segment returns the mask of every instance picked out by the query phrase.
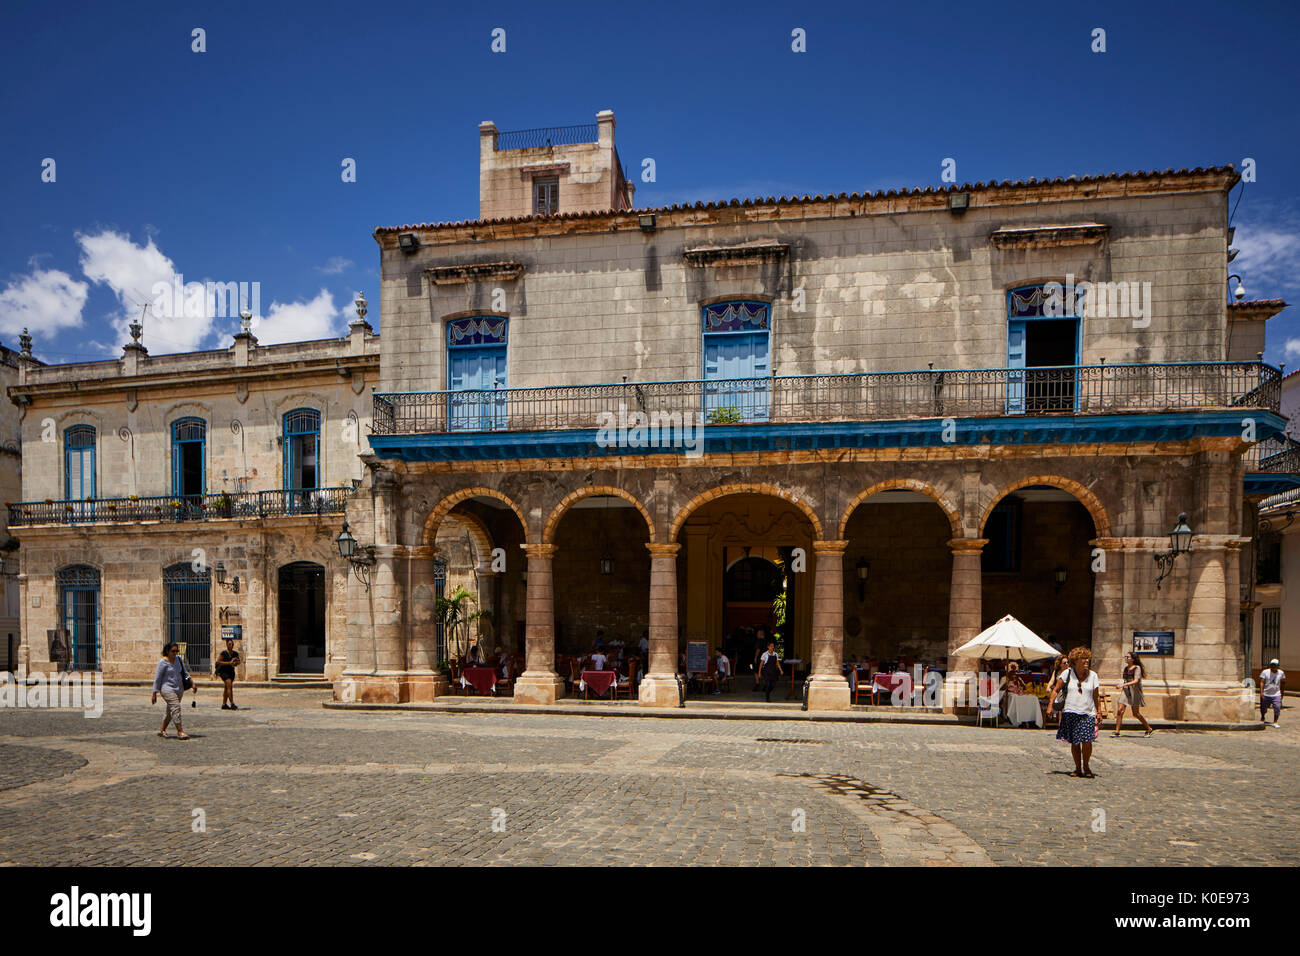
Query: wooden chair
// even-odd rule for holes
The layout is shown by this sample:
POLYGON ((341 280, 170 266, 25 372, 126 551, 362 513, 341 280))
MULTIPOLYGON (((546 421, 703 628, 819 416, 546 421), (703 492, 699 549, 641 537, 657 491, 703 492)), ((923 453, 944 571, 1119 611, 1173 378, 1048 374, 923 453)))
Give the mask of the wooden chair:
POLYGON ((464 689, 461 685, 461 666, 458 660, 452 659, 448 663, 450 685, 449 690, 449 694, 464 694, 464 689))
POLYGON ((513 696, 514 676, 513 664, 508 659, 504 667, 504 673, 496 680, 495 688, 498 695, 503 693, 507 696, 513 696))
POLYGON ((636 658, 629 658, 626 675, 618 679, 613 688, 612 698, 617 700, 621 693, 630 700, 636 692, 638 665, 636 658))

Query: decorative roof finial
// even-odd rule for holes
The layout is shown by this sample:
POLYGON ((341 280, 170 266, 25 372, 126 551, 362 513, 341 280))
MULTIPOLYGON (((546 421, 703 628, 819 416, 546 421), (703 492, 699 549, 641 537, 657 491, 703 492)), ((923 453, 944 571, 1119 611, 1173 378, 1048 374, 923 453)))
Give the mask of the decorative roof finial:
POLYGON ((28 358, 32 357, 32 339, 26 327, 25 326, 19 338, 21 355, 28 358))
POLYGON ((354 304, 356 309, 357 314, 360 320, 364 322, 367 311, 367 304, 363 292, 357 292, 354 304))

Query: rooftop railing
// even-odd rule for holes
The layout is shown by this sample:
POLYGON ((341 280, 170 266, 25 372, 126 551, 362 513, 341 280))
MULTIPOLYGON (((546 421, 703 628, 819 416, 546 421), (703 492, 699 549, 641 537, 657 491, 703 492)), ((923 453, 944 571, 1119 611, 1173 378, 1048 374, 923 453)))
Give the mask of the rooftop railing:
POLYGON ((653 416, 698 415, 708 424, 782 423, 1056 415, 1061 416, 1112 415, 1236 409, 1280 410, 1280 371, 1258 361, 1143 365, 1117 365, 1016 369, 937 370, 735 379, 376 394, 373 401, 372 433, 377 436, 447 432, 532 431, 591 429, 607 426, 621 408, 653 416))
POLYGON ((1282 437, 1258 442, 1250 448, 1244 456, 1248 471, 1281 474, 1300 474, 1300 443, 1288 437, 1282 437))
POLYGON ((497 134, 495 151, 566 145, 573 145, 599 142, 598 123, 559 127, 541 128, 513 131, 502 131, 497 134))
POLYGON ((232 519, 258 519, 272 517, 341 514, 353 488, 283 489, 255 492, 89 499, 85 500, 53 500, 7 503, 9 527, 53 524, 57 525, 146 522, 203 522, 232 519))

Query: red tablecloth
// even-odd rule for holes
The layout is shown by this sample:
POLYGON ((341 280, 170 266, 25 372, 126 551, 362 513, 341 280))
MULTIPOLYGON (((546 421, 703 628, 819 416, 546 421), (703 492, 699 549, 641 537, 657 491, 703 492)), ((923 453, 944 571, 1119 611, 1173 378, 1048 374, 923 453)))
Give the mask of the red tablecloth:
POLYGON ((480 695, 487 695, 493 693, 497 679, 497 670, 493 667, 471 667, 463 670, 463 677, 480 695))
POLYGON ((897 689, 901 687, 902 695, 905 700, 911 697, 911 676, 907 674, 876 674, 873 678, 873 684, 880 689, 892 696, 897 689))
POLYGON ((616 672, 611 670, 603 670, 599 671, 590 670, 582 672, 581 679, 587 686, 599 696, 603 697, 618 678, 616 672))

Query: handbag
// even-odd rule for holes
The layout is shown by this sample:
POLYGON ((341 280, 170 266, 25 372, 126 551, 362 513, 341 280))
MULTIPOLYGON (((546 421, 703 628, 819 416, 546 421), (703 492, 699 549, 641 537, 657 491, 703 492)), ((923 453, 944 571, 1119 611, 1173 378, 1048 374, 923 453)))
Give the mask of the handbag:
POLYGON ((1072 673, 1067 673, 1066 677, 1061 681, 1061 685, 1053 701, 1053 709, 1059 711, 1063 709, 1068 696, 1068 683, 1072 673))
POLYGON ((191 690, 194 686, 193 682, 188 672, 188 669, 183 660, 181 661, 182 669, 183 690, 191 690))

